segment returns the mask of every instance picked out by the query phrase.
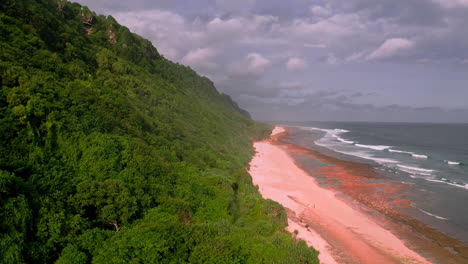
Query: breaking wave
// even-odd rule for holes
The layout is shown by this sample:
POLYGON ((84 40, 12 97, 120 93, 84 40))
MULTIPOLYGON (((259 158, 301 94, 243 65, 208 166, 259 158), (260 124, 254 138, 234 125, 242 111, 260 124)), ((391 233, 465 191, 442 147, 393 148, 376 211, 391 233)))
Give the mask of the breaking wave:
POLYGON ((423 159, 427 159, 429 157, 426 155, 414 154, 410 154, 412 155, 412 157, 423 159))
POLYGON ((426 211, 413 205, 413 207, 417 209, 425 214, 429 215, 430 216, 434 217, 438 219, 445 220, 450 220, 446 218, 444 218, 444 217, 433 214, 426 211))
POLYGON ((378 145, 367 145, 361 144, 357 144, 355 145, 362 148, 366 148, 376 150, 385 150, 390 148, 390 146, 378 145))

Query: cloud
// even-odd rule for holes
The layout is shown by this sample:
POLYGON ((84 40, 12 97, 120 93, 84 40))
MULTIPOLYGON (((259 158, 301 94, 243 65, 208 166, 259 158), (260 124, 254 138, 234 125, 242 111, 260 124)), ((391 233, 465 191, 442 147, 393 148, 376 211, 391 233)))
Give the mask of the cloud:
POLYGON ((236 1, 228 0, 216 0, 217 7, 226 12, 231 13, 246 13, 255 7, 256 1, 257 0, 234 0, 236 1))
POLYGON ((459 7, 466 8, 468 7, 468 0, 431 0, 434 2, 440 5, 445 8, 455 8, 459 7))
POLYGON ((208 48, 197 48, 199 49, 192 50, 187 53, 182 59, 182 62, 202 71, 211 70, 212 70, 217 67, 217 64, 211 60, 216 56, 217 52, 215 50, 208 48))
POLYGON ((302 70, 307 68, 307 61, 303 59, 295 57, 293 57, 289 59, 286 64, 286 68, 290 71, 297 71, 302 70))
POLYGON ((306 85, 305 83, 299 82, 283 82, 279 84, 278 83, 278 88, 283 89, 300 89, 305 87, 306 85))
POLYGON ((326 57, 325 62, 327 63, 325 64, 331 65, 335 65, 339 63, 340 62, 339 60, 334 53, 329 53, 326 57))
POLYGON ((331 10, 330 10, 327 8, 321 6, 315 5, 314 6, 310 6, 309 9, 311 13, 312 14, 316 16, 327 16, 331 14, 331 10))
POLYGON ((327 45, 323 44, 315 44, 305 43, 303 46, 307 48, 327 48, 327 45))
POLYGON ((276 17, 266 15, 242 16, 229 17, 225 18, 217 16, 211 17, 198 17, 191 19, 188 18, 169 10, 152 9, 140 11, 116 12, 112 14, 118 22, 127 26, 134 32, 150 39, 160 52, 169 59, 181 62, 182 57, 190 51, 199 48, 220 48, 227 49, 231 48, 236 49, 240 45, 277 45, 281 40, 271 37, 268 33, 273 25, 277 21, 276 17))
POLYGON ((155 9, 155 10, 120 12, 112 13, 119 23, 129 27, 132 31, 149 39, 158 50, 162 54, 166 57, 173 60, 177 60, 182 52, 191 48, 187 46, 187 43, 194 43, 198 35, 189 33, 187 30, 188 25, 184 17, 173 12, 155 9))
POLYGON ((412 41, 407 39, 399 38, 393 38, 387 40, 377 49, 368 55, 367 58, 369 60, 375 60, 382 59, 394 56, 401 52, 402 51, 410 49, 416 44, 412 41))
POLYGON ((292 31, 296 36, 316 39, 317 40, 331 40, 351 35, 359 30, 362 26, 360 21, 360 17, 356 14, 336 14, 332 16, 318 21, 314 21, 307 19, 296 19, 290 27, 287 27, 287 31, 292 31))
MULTIPOLYGON (((432 79, 441 87, 456 87, 456 91, 447 94, 447 98, 443 100, 431 100, 432 105, 445 106, 468 107, 457 98, 466 97, 468 80, 465 73, 451 73, 465 71, 468 64, 468 34, 463 34, 468 23, 468 0, 323 0, 317 1, 293 0, 289 1, 279 0, 258 1, 252 0, 205 0, 197 1, 175 0, 136 0, 132 1, 116 0, 76 0, 88 4, 99 13, 110 14, 132 31, 150 40, 162 55, 174 61, 189 65, 202 74, 210 77, 218 88, 238 99, 241 105, 248 105, 248 109, 260 114, 268 109, 278 107, 293 116, 295 111, 304 111, 307 118, 310 109, 331 119, 344 119, 338 116, 346 117, 373 109, 365 103, 375 103, 377 108, 390 100, 382 95, 392 97, 392 92, 383 91, 375 102, 368 96, 355 97, 344 94, 323 96, 315 93, 316 99, 312 98, 315 86, 333 90, 348 87, 357 95, 384 88, 377 88, 377 82, 399 74, 418 75, 426 69, 435 69, 432 79), (256 96, 260 99, 269 98, 270 104, 246 104, 240 95, 256 96), (330 109, 335 109, 336 116, 326 115, 330 109), (399 66, 392 65, 391 61, 399 61, 399 66), (376 66, 381 68, 377 75, 376 66), (380 77, 376 82, 375 74, 380 77), (311 71, 300 71, 307 68, 311 71)), ((415 92, 405 100, 396 98, 391 102, 407 104, 410 99, 424 105, 424 100, 429 101, 431 96, 423 93, 427 86, 420 85, 421 92, 415 92)), ((400 86, 413 89, 419 76, 402 81, 400 86)), ((380 114, 381 119, 385 121, 385 114, 380 114)), ((378 110, 382 113, 389 110, 378 110)))
POLYGON ((359 62, 363 61, 364 56, 365 58, 366 52, 364 51, 360 51, 362 52, 357 52, 352 54, 346 58, 344 60, 345 63, 350 63, 359 62))
POLYGON ((438 107, 414 107, 399 105, 377 106, 370 104, 356 104, 348 102, 339 102, 337 98, 329 100, 327 95, 316 100, 309 98, 294 102, 293 100, 279 100, 273 101, 260 98, 251 99, 249 103, 252 107, 257 118, 265 121, 269 120, 274 121, 282 120, 295 121, 327 121, 331 120, 342 121, 373 121, 380 122, 384 120, 388 122, 434 122, 434 120, 441 120, 444 122, 467 122, 468 109, 448 110, 438 107), (269 109, 269 111, 262 111, 259 109, 269 109))
POLYGON ((219 43, 222 44, 234 43, 253 44, 257 43, 264 44, 268 44, 268 42, 272 42, 267 33, 270 29, 271 25, 277 21, 277 18, 272 16, 266 16, 254 15, 256 16, 242 17, 235 17, 227 18, 215 17, 207 23, 204 33, 205 41, 205 45, 211 45, 219 43))
POLYGON ((224 20, 218 17, 216 17, 208 23, 207 26, 208 31, 209 31, 214 34, 220 34, 220 33, 228 35, 233 34, 237 35, 243 31, 244 27, 243 23, 242 23, 241 19, 237 18, 232 18, 224 20))
POLYGON ((254 73, 259 74, 263 74, 265 71, 271 64, 270 60, 257 53, 251 53, 246 56, 247 66, 247 70, 254 73))
POLYGON ((234 63, 229 67, 229 71, 231 75, 239 77, 250 77, 256 79, 260 78, 264 75, 266 71, 271 65, 271 61, 260 54, 256 53, 250 53, 240 62, 234 63))

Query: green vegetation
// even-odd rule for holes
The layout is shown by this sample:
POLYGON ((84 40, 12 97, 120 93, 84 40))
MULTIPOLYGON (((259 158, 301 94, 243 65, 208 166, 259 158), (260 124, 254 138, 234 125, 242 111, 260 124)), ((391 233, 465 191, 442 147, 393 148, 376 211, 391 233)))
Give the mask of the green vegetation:
POLYGON ((285 212, 277 203, 261 199, 245 169, 253 153, 251 142, 268 134, 269 127, 256 123, 227 96, 218 93, 210 80, 199 76, 189 68, 172 62, 161 56, 150 42, 134 34, 110 17, 98 16, 79 4, 58 0, 2 0, 0 7, 0 263, 218 263, 318 263, 316 251, 307 247, 304 242, 297 242, 283 229, 287 225, 285 212))

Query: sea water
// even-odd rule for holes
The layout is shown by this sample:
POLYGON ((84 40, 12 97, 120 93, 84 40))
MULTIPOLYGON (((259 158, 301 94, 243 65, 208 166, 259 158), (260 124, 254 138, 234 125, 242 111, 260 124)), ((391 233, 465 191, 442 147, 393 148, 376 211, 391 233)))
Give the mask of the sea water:
MULTIPOLYGON (((413 185, 412 190, 407 196, 410 200, 417 218, 450 235, 459 238, 468 244, 468 124, 438 124, 335 122, 284 122, 284 124, 294 126, 302 130, 314 132, 320 131, 322 136, 314 139, 313 144, 320 146, 340 155, 339 158, 371 164, 386 177, 390 177, 393 180, 413 185)), ((305 132, 301 137, 308 137, 305 132)))

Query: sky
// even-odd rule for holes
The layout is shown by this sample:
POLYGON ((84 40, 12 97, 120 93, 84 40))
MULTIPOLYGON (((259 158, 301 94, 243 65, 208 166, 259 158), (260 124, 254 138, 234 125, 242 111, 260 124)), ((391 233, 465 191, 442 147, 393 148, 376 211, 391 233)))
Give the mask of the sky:
POLYGON ((150 40, 163 56, 173 61, 187 65, 213 81, 219 91, 228 94, 243 108, 250 112, 254 119, 266 121, 372 121, 395 122, 468 122, 468 0, 198 0, 77 0, 99 14, 111 15, 121 24, 138 34, 150 40))

